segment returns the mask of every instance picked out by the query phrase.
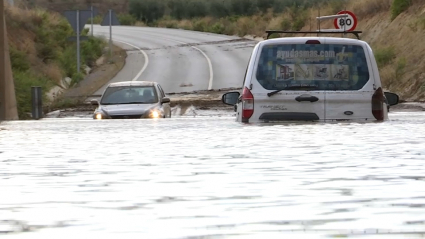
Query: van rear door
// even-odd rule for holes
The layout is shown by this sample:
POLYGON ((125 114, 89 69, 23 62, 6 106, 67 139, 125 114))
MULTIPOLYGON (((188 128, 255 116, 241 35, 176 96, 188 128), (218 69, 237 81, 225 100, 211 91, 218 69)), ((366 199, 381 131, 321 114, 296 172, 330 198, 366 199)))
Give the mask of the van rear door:
POLYGON ((261 121, 273 122, 274 121, 316 121, 324 119, 325 109, 325 92, 304 90, 301 87, 296 90, 286 91, 282 91, 273 95, 267 95, 274 91, 267 93, 253 92, 254 98, 255 109, 253 118, 257 118, 261 121))
POLYGON ((368 117, 371 113, 371 96, 373 89, 373 77, 369 77, 369 69, 364 50, 362 45, 354 41, 337 39, 333 40, 322 38, 294 38, 284 41, 271 41, 263 46, 257 65, 257 69, 253 86, 256 113, 259 118, 276 118, 295 117, 309 119, 351 119, 355 117, 368 117))
POLYGON ((326 109, 325 116, 327 120, 356 120, 374 119, 372 113, 372 108, 371 100, 374 93, 374 80, 372 71, 368 71, 371 67, 367 60, 368 58, 362 45, 358 44, 338 44, 338 42, 333 42, 329 41, 325 42, 337 52, 334 60, 329 67, 331 72, 329 80, 329 87, 326 96, 326 109))

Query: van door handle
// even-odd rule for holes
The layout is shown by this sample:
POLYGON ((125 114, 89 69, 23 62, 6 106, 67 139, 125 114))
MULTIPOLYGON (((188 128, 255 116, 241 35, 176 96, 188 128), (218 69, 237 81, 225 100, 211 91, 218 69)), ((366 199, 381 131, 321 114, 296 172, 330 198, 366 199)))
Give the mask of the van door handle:
POLYGON ((304 101, 315 102, 319 100, 318 98, 314 96, 308 95, 304 94, 306 95, 301 95, 295 98, 296 101, 300 102, 304 101))

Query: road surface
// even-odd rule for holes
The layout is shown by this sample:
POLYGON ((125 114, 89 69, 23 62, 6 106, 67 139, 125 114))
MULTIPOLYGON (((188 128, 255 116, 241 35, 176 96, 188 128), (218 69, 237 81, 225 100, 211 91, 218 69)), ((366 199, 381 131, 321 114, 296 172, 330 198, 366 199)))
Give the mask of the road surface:
MULTIPOLYGON (((142 27, 114 26, 112 30, 112 38, 114 43, 128 50, 128 55, 124 69, 114 77, 111 82, 134 80, 146 80, 159 82, 166 93, 176 93, 228 88, 241 86, 249 58, 256 41, 237 37, 176 29, 142 27)), ((109 27, 94 26, 94 35, 109 38, 109 27)), ((94 95, 101 95, 106 85, 94 93, 94 95)))

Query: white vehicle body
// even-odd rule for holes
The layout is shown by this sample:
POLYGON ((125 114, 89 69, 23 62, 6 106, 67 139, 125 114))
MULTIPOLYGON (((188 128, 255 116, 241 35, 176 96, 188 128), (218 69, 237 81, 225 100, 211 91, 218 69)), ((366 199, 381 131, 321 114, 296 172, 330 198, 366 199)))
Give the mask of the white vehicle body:
POLYGON ((346 38, 326 37, 292 37, 271 39, 259 42, 253 50, 247 69, 241 92, 238 92, 238 98, 236 102, 230 103, 229 99, 236 97, 235 92, 223 95, 223 102, 227 104, 235 104, 236 120, 240 122, 248 122, 303 121, 382 121, 388 119, 388 100, 384 97, 388 94, 397 101, 391 105, 398 104, 398 96, 388 92, 384 94, 377 65, 371 47, 364 41, 346 38))

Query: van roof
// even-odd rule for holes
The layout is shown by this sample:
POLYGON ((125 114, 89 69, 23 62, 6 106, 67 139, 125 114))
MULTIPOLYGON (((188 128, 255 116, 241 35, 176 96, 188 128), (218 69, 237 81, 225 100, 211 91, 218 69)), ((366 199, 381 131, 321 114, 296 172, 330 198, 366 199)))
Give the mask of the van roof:
POLYGON ((109 87, 113 87, 130 86, 154 86, 155 84, 155 82, 147 81, 123 81, 121 82, 117 82, 109 84, 108 88, 109 87))
POLYGON ((260 44, 268 45, 269 44, 303 44, 308 40, 317 40, 321 42, 322 43, 331 42, 335 44, 336 43, 347 44, 358 45, 362 45, 367 44, 366 42, 361 40, 349 38, 331 37, 318 37, 314 36, 308 37, 310 36, 306 37, 292 37, 278 38, 268 39, 260 42, 260 44))

